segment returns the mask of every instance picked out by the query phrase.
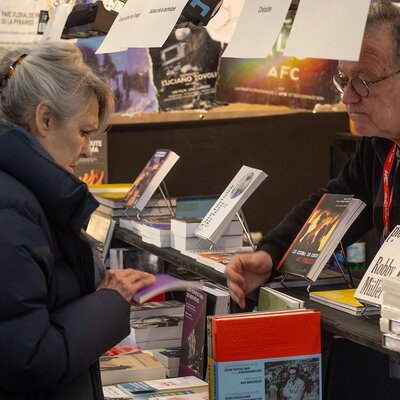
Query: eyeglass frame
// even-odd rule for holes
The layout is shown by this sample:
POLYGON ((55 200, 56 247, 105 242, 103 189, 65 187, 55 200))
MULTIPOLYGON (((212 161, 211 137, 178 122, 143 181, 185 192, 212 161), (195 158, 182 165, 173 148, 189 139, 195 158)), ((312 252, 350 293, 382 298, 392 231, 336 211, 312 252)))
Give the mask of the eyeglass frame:
POLYGON ((388 79, 397 75, 400 74, 400 70, 397 71, 392 73, 384 76, 376 80, 370 81, 366 81, 361 79, 357 77, 353 79, 346 79, 342 78, 339 74, 333 76, 332 79, 333 83, 335 87, 338 91, 339 93, 344 94, 345 89, 350 82, 352 89, 359 97, 366 98, 369 96, 369 92, 370 92, 369 88, 375 84, 384 80, 388 79), (355 80, 361 82, 364 86, 366 90, 367 95, 362 95, 354 88, 353 81, 355 80), (343 89, 337 81, 336 78, 341 78, 345 83, 345 87, 344 85, 343 89))
POLYGON ((13 74, 17 65, 21 63, 23 59, 27 56, 27 54, 23 54, 17 58, 13 64, 9 66, 4 74, 4 75, 0 80, 0 86, 3 86, 7 81, 13 74))

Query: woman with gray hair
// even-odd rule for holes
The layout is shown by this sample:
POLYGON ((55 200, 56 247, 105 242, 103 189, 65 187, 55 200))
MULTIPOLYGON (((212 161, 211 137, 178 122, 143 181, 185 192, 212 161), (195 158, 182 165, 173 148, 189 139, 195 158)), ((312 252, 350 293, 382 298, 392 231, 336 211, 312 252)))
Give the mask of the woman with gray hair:
POLYGON ((83 61, 80 51, 75 45, 60 42, 10 50, 4 48, 0 54, 0 310, 0 352, 3 360, 0 364, 0 399, 61 399, 86 400, 103 398, 98 364, 98 357, 129 334, 129 301, 137 290, 154 282, 153 275, 131 269, 107 271, 96 289, 93 256, 90 246, 81 234, 82 226, 98 205, 84 184, 71 173, 80 159, 91 155, 90 142, 92 135, 105 127, 113 109, 113 96, 110 89, 83 61))

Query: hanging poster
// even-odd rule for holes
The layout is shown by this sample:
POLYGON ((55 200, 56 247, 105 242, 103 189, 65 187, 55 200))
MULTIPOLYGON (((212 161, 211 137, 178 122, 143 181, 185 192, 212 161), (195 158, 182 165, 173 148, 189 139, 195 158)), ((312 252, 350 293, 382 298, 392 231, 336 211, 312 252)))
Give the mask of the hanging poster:
POLYGON ((163 47, 150 49, 153 65, 154 83, 158 91, 158 100, 160 109, 164 111, 188 109, 210 109, 215 99, 215 88, 218 72, 218 66, 221 50, 221 43, 212 40, 204 27, 185 27, 176 29, 171 33, 163 47))
POLYGON ((48 10, 48 0, 20 0, 16 1, 4 0, 0 0, 0 47, 7 47, 28 44, 40 40, 41 36, 37 34, 40 10, 48 10))
POLYGON ((334 104, 340 101, 340 96, 334 88, 331 77, 335 74, 337 66, 337 60, 307 59, 309 58, 299 59, 292 57, 284 57, 283 52, 292 26, 294 11, 289 11, 281 32, 270 55, 264 59, 244 59, 222 58, 219 73, 216 95, 217 100, 233 103, 240 102, 258 104, 281 105, 296 108, 313 109, 316 104, 334 104))
POLYGON ((158 111, 158 105, 156 95, 156 90, 152 81, 152 75, 151 60, 149 54, 148 49, 129 49, 125 51, 108 54, 104 54, 96 55, 95 52, 99 46, 104 37, 87 39, 81 39, 76 42, 83 54, 85 60, 99 75, 107 77, 108 82, 114 91, 116 102, 116 112, 122 114, 133 114, 154 111, 158 111))

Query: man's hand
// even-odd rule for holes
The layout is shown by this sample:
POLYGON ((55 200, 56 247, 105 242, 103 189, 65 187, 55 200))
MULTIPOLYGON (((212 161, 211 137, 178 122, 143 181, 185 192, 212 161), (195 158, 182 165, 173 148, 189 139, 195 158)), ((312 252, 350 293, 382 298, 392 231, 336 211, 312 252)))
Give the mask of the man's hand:
POLYGON ((249 293, 256 289, 268 280, 271 275, 273 264, 271 257, 266 251, 257 251, 256 252, 247 254, 239 254, 235 255, 227 266, 224 274, 227 278, 227 282, 231 297, 242 309, 245 308, 245 296, 249 293))

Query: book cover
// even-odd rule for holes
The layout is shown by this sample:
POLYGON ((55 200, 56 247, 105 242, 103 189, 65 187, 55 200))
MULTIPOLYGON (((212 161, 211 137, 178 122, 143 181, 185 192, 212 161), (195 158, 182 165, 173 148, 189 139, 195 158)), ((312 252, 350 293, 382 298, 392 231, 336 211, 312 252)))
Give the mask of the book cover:
POLYGON ((320 331, 320 314, 312 310, 286 310, 288 311, 235 314, 211 318, 211 324, 213 369, 209 379, 213 380, 210 399, 239 399, 248 398, 267 399, 269 389, 279 379, 284 384, 282 393, 289 398, 296 393, 299 399, 308 392, 313 391, 314 399, 322 399, 321 388, 321 354, 320 331))
POLYGON ((298 309, 304 307, 304 301, 301 300, 294 297, 278 291, 272 288, 266 287, 260 287, 258 303, 257 307, 257 311, 277 311, 289 309, 298 309))
POLYGON ((170 291, 184 291, 190 288, 196 288, 201 289, 202 285, 200 282, 194 281, 185 281, 167 274, 156 274, 156 281, 154 284, 144 288, 137 291, 133 297, 133 300, 138 303, 141 304, 153 297, 161 293, 164 293, 170 291))
POLYGON ((314 282, 324 267, 346 231, 356 217, 361 211, 365 207, 364 203, 350 195, 332 194, 325 193, 321 198, 282 259, 276 266, 280 273, 285 274, 292 274, 303 277, 310 281, 314 282))
POLYGON ((102 383, 104 385, 114 385, 118 383, 136 381, 140 380, 163 379, 166 377, 165 368, 156 358, 146 353, 136 353, 122 356, 102 356, 100 359, 100 367, 102 383))
POLYGON ((205 239, 213 243, 216 242, 226 229, 236 214, 245 202, 261 183, 267 178, 267 174, 261 170, 246 166, 242 166, 241 168, 209 211, 194 232, 195 236, 205 239))
POLYGON ((361 302, 378 306, 382 305, 382 280, 391 277, 398 277, 400 274, 400 260, 398 256, 398 251, 400 244, 400 225, 397 225, 390 233, 373 259, 363 276, 356 290, 355 297, 361 302))
POLYGON ((204 378, 204 358, 206 334, 206 316, 207 294, 201 290, 190 289, 186 293, 181 350, 181 354, 179 366, 179 375, 182 376, 192 375, 202 379, 204 378))
POLYGON ((126 206, 134 208, 140 211, 144 208, 165 177, 176 162, 178 161, 179 157, 176 153, 168 149, 157 149, 139 175, 135 180, 132 186, 126 195, 125 200, 126 206))

